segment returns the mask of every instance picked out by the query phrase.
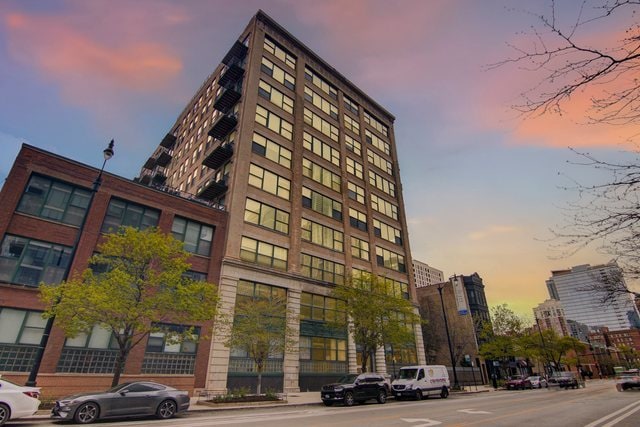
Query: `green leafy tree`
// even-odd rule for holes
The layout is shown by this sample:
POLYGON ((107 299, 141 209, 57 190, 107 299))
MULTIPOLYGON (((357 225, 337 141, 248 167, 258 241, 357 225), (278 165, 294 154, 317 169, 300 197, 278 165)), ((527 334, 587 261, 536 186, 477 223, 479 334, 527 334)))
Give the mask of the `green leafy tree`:
POLYGON ((393 285, 383 278, 368 273, 364 273, 356 277, 349 278, 345 284, 334 288, 332 292, 332 297, 344 302, 347 317, 331 322, 332 326, 341 330, 347 328, 354 338, 356 343, 360 345, 361 363, 362 372, 365 372, 370 357, 380 347, 387 344, 397 347, 415 344, 413 325, 420 321, 411 302, 395 295, 393 285))
POLYGON ((287 317, 286 301, 278 298, 253 297, 239 296, 236 305, 233 319, 223 319, 222 322, 229 332, 225 342, 225 346, 246 352, 249 358, 255 363, 257 375, 257 394, 261 394, 262 376, 269 356, 293 350, 297 344, 297 333, 288 326, 287 317))
POLYGON ((524 334, 524 320, 509 308, 506 304, 502 304, 491 308, 491 322, 484 322, 480 336, 483 343, 480 347, 479 352, 485 359, 499 361, 504 369, 510 358, 525 354, 523 353, 520 341, 524 334))
POLYGON ((194 340, 192 328, 183 328, 182 332, 162 329, 161 324, 165 322, 187 325, 212 319, 217 311, 217 287, 210 283, 192 280, 183 275, 190 267, 188 261, 190 254, 184 250, 181 242, 155 229, 139 230, 127 226, 116 233, 107 235, 103 243, 98 246, 98 253, 89 259, 92 267, 57 285, 40 285, 41 298, 47 307, 43 316, 48 318, 55 317, 56 324, 69 338, 88 332, 97 324, 111 332, 118 346, 118 355, 111 385, 117 385, 125 363, 132 348, 139 344, 153 332, 164 331, 169 341, 178 342, 184 339, 194 340))

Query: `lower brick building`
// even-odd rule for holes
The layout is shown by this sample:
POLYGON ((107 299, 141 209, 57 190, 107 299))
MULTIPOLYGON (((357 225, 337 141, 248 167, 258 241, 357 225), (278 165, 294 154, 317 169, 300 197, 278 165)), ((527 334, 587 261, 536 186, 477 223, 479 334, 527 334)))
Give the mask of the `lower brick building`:
MULTIPOLYGON (((102 173, 101 185, 94 185, 100 170, 28 145, 23 145, 0 193, 0 375, 17 383, 24 383, 33 367, 46 322, 42 317, 43 306, 39 300, 38 286, 41 282, 60 283, 68 272, 83 271, 104 234, 121 225, 132 226, 140 229, 153 226, 185 242, 185 249, 192 251, 190 276, 218 284, 228 215, 223 209, 183 193, 152 188, 109 173, 102 173)), ((58 396, 82 390, 107 388, 110 384, 116 355, 109 332, 96 327, 90 333, 67 339, 55 324, 45 349, 37 380, 45 396, 58 396)), ((195 325, 203 338, 196 344, 177 345, 166 342, 161 334, 152 334, 148 341, 135 347, 128 358, 121 381, 141 378, 154 380, 183 389, 193 390, 204 387, 209 361, 213 321, 195 325)))

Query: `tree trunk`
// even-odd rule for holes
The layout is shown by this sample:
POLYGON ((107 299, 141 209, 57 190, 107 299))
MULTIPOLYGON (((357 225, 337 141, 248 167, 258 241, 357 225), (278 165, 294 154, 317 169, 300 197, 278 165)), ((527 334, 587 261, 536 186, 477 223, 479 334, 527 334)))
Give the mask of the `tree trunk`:
POLYGON ((361 368, 362 373, 366 372, 366 367, 368 362, 369 354, 368 350, 364 349, 363 349, 361 353, 362 357, 362 361, 361 368))
POLYGON ((112 381, 111 387, 118 385, 121 374, 129 352, 127 349, 121 349, 118 353, 114 369, 114 373, 112 381))
POLYGON ((264 368, 264 364, 261 361, 256 363, 257 371, 258 375, 257 382, 257 387, 256 392, 259 396, 261 394, 261 390, 262 374, 264 368))

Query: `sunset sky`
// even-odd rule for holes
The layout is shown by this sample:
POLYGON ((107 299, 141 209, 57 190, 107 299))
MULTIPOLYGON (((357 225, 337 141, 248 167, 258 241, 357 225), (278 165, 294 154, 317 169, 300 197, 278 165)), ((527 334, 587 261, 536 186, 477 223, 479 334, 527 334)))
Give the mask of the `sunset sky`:
MULTIPOLYGON (((0 5, 0 180, 4 180, 22 142, 99 167, 104 147, 114 137, 116 154, 107 166, 109 171, 132 179, 204 80, 211 73, 256 11, 260 8, 396 116, 395 129, 412 256, 444 271, 445 275, 479 273, 484 280, 489 305, 508 303, 513 310, 531 316, 531 308, 548 297, 545 282, 552 270, 580 264, 608 262, 609 258, 589 249, 565 259, 551 248, 549 229, 563 224, 563 207, 577 195, 560 188, 577 180, 586 184, 605 180, 607 176, 569 162, 580 160, 567 147, 590 152, 604 159, 620 159, 632 128, 586 125, 583 116, 590 93, 578 93, 566 115, 523 119, 511 109, 519 94, 537 85, 540 76, 516 66, 488 67, 515 54, 508 44, 525 45, 531 40, 524 34, 536 23, 533 14, 549 12, 550 1, 470 0, 407 1, 321 0, 221 1, 103 0, 83 1, 41 0, 3 0, 0 5)), ((623 29, 615 14, 606 24, 584 28, 583 39, 603 42, 616 39, 623 29)), ((558 1, 558 21, 574 21, 580 1, 558 1)))

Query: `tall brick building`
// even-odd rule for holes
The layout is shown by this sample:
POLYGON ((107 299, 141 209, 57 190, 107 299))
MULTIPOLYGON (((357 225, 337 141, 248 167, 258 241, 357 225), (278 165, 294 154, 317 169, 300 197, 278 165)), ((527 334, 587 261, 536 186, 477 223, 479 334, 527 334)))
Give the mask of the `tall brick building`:
MULTIPOLYGON (((105 233, 121 225, 143 228, 153 225, 185 242, 185 247, 193 253, 189 275, 218 284, 227 217, 226 212, 188 194, 170 193, 148 187, 108 173, 102 174, 102 181, 88 209, 94 182, 99 173, 97 169, 24 144, 0 192, 0 374, 19 383, 24 383, 33 365, 46 323, 41 316, 43 307, 38 297, 38 286, 41 282, 58 283, 64 279, 67 271, 82 271, 105 233), (191 235, 181 229, 199 229, 194 247, 191 235), (83 233, 79 234, 84 221, 83 233)), ((83 390, 106 388, 110 385, 117 351, 107 330, 96 327, 89 333, 68 339, 54 326, 44 353, 37 380, 46 396, 58 396, 83 390)), ((145 342, 133 349, 126 363, 122 380, 138 378, 153 379, 184 389, 204 388, 209 362, 211 342, 205 338, 197 344, 173 345, 165 341, 163 334, 155 334, 145 342)), ((211 336, 213 321, 195 325, 201 337, 211 336)))
MULTIPOLYGON (((261 11, 256 14, 217 67, 199 89, 141 170, 139 181, 152 186, 170 186, 227 207, 229 219, 219 282, 224 312, 233 313, 237 294, 285 292, 290 313, 289 325, 299 332, 299 349, 273 356, 267 365, 273 386, 289 391, 317 388, 321 382, 358 369, 357 345, 346 332, 328 328, 326 320, 335 315, 336 301, 330 297, 332 287, 343 283, 346 276, 364 271, 383 276, 394 285, 397 295, 415 301, 415 290, 392 115, 306 46, 261 11)), ((218 338, 213 340, 206 388, 214 392, 249 384, 253 367, 246 354, 226 348, 218 338)), ((420 325, 415 325, 415 342, 402 351, 403 361, 396 356, 396 364, 425 363, 420 325)), ((389 349, 380 348, 375 357, 375 370, 386 372, 392 357, 389 349)))

